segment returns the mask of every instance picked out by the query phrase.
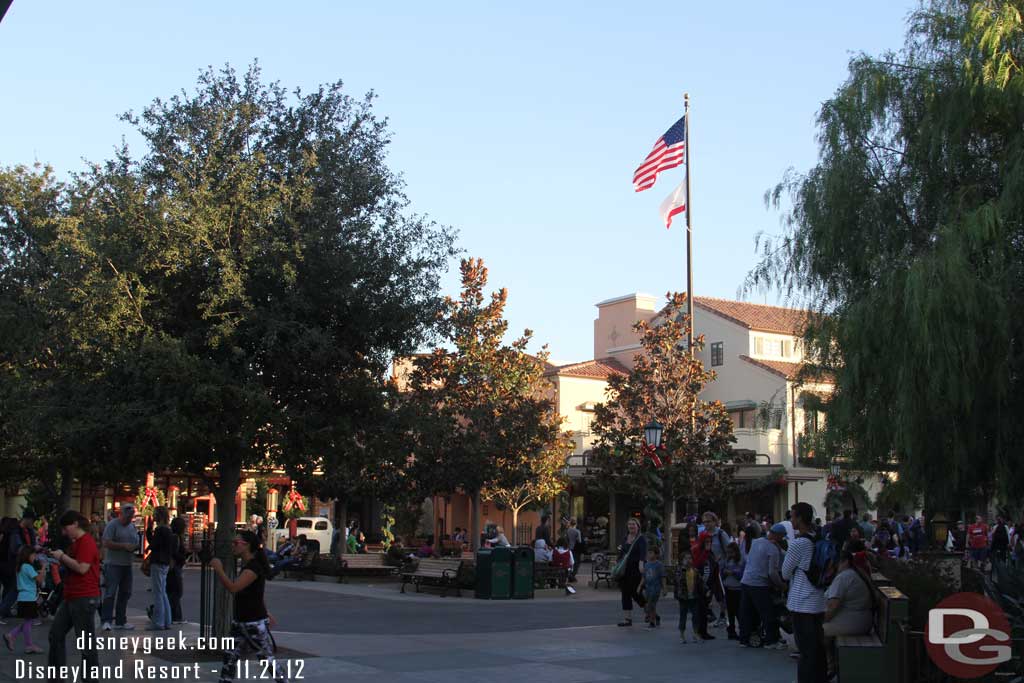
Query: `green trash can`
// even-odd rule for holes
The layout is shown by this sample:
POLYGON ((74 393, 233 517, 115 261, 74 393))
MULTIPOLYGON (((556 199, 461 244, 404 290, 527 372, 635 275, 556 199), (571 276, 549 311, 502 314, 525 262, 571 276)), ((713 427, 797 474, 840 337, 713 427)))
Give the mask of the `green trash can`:
POLYGON ((509 599, 511 595, 511 588, 512 556, 510 549, 497 547, 495 548, 480 548, 476 554, 476 578, 475 597, 481 599, 509 599))
POLYGON ((512 599, 534 599, 534 550, 526 545, 512 550, 513 567, 512 572, 512 599))

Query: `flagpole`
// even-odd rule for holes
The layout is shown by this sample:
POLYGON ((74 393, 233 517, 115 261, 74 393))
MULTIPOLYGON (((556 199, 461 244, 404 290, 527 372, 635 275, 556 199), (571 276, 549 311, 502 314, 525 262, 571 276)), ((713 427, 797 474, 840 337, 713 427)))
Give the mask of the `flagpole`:
POLYGON ((689 94, 684 92, 685 140, 686 170, 685 180, 686 184, 686 250, 687 284, 687 313, 689 320, 687 346, 691 359, 694 353, 693 349, 694 339, 693 329, 694 325, 694 303, 692 267, 692 230, 691 226, 692 202, 690 182, 691 170, 691 140, 689 128, 690 119, 689 110, 689 94))

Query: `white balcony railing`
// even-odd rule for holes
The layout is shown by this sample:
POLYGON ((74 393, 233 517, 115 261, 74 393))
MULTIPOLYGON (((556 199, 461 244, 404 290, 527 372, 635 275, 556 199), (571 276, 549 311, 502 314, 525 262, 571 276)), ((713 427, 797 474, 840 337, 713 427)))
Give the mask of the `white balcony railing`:
MULTIPOLYGON (((760 455, 767 455, 771 464, 783 465, 787 463, 788 446, 785 431, 780 429, 772 429, 764 430, 744 428, 733 429, 737 440, 733 445, 734 449, 748 450, 760 455)), ((764 463, 763 458, 759 458, 759 462, 764 463)))

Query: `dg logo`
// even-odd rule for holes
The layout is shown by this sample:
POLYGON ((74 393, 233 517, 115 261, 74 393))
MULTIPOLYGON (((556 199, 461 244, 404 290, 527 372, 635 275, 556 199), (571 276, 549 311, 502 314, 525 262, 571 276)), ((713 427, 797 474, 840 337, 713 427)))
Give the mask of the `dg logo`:
POLYGON ((1011 659, 1010 635, 1011 631, 1007 617, 998 605, 984 596, 976 593, 957 593, 943 600, 934 608, 930 610, 926 630, 926 648, 931 659, 947 674, 962 679, 980 678, 994 671, 998 665, 1011 659))

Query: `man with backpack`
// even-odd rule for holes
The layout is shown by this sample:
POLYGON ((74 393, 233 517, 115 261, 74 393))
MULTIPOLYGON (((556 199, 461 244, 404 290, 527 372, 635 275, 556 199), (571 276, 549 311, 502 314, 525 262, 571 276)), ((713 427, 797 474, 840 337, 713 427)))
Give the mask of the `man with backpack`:
POLYGON ((813 532, 814 509, 808 503, 800 502, 792 506, 792 520, 797 536, 790 544, 782 566, 782 577, 790 583, 787 607, 791 614, 795 639, 799 654, 797 683, 823 683, 826 679, 826 657, 823 627, 825 608, 824 590, 835 571, 835 548, 831 541, 816 538, 813 532))

